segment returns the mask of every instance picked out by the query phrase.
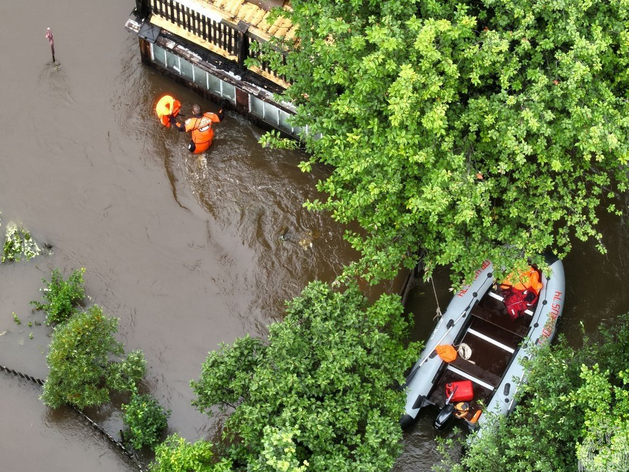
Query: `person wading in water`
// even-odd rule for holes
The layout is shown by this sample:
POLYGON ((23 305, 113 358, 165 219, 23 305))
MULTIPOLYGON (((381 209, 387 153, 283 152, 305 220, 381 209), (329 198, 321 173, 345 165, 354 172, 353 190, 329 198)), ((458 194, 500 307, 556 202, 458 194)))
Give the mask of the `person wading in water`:
POLYGON ((213 123, 219 123, 224 118, 224 113, 222 108, 217 114, 210 112, 201 113, 201 108, 198 104, 194 104, 192 108, 192 117, 186 119, 183 124, 176 122, 173 123, 174 127, 181 132, 191 132, 191 141, 188 147, 189 151, 194 154, 200 154, 206 151, 212 144, 214 134, 213 123))

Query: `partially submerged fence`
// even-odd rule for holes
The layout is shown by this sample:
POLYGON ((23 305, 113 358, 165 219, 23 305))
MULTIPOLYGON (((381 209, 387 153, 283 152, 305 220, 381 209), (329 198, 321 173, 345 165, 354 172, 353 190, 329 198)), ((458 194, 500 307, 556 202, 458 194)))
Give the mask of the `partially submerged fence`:
MULTIPOLYGON (((130 458, 137 467, 140 472, 144 472, 144 469, 141 463, 135 455, 125 447, 123 443, 112 436, 84 413, 73 405, 71 408, 88 424, 105 438, 129 458, 130 458)), ((0 369, 10 374, 34 383, 40 386, 44 385, 45 381, 23 373, 0 364, 0 369)))

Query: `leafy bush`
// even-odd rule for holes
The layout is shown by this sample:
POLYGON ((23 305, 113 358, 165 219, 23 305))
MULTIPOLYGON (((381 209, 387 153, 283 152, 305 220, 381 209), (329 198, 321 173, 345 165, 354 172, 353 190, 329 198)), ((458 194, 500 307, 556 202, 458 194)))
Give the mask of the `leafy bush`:
POLYGON ((150 472, 231 472, 231 462, 227 459, 223 458, 217 462, 212 451, 212 444, 203 440, 200 440, 192 444, 188 442, 178 434, 175 434, 170 436, 162 443, 155 448, 155 458, 150 467, 150 472))
POLYGON ((146 362, 142 351, 136 350, 128 354, 127 357, 118 362, 109 364, 107 383, 112 390, 121 392, 126 391, 137 394, 138 390, 138 381, 143 378, 146 372, 146 362))
POLYGON ((291 472, 307 472, 309 463, 306 459, 301 464, 297 458, 297 448, 293 438, 299 435, 299 431, 282 431, 274 427, 266 426, 264 430, 263 450, 261 456, 261 462, 272 471, 291 472))
POLYGON ((132 395, 130 402, 121 406, 124 413, 123 422, 127 428, 125 438, 131 445, 134 449, 138 450, 145 446, 153 448, 160 443, 160 436, 167 426, 168 417, 170 416, 170 411, 165 411, 163 407, 153 398, 149 395, 146 394, 142 395, 132 395))
POLYGON ((86 312, 75 313, 66 323, 55 326, 47 360, 50 373, 44 385, 41 398, 46 405, 56 408, 64 404, 70 404, 82 408, 101 405, 109 400, 111 391, 120 388, 132 391, 137 391, 136 385, 145 374, 146 367, 144 357, 137 354, 131 355, 124 361, 129 365, 122 366, 111 358, 124 356, 123 345, 114 339, 119 319, 106 316, 98 305, 93 305, 86 312))
POLYGON ((59 269, 52 270, 51 282, 41 279, 48 286, 42 290, 44 299, 48 302, 44 304, 36 301, 29 302, 37 309, 47 312, 47 324, 51 325, 64 322, 72 315, 78 311, 80 302, 84 299, 85 293, 83 275, 86 268, 82 268, 73 272, 65 281, 59 269))
POLYGON ((245 337, 208 355, 199 380, 190 383, 197 398, 193 403, 198 409, 211 415, 214 405, 234 406, 235 410, 226 422, 228 456, 236 465, 253 471, 300 470, 305 466, 310 472, 337 471, 379 471, 391 468, 400 450, 401 430, 398 422, 404 409, 405 395, 393 386, 402 382, 405 369, 416 359, 417 346, 404 347, 407 329, 399 297, 384 295, 371 307, 355 284, 341 293, 320 282, 308 284, 300 296, 289 302, 284 320, 269 327, 268 343, 245 337))
POLYGON ((29 231, 24 228, 20 227, 14 223, 8 223, 3 248, 2 263, 14 261, 19 262, 23 256, 28 260, 40 254, 41 250, 37 243, 33 239, 29 231))

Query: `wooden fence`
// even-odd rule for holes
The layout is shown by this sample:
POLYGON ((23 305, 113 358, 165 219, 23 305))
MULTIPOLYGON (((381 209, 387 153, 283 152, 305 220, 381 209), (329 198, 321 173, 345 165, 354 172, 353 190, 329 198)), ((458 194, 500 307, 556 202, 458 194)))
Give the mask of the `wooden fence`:
MULTIPOLYGON (((247 68, 244 61, 248 58, 259 58, 259 48, 249 48, 254 41, 261 45, 267 42, 247 31, 250 26, 242 21, 235 25, 217 16, 212 17, 191 8, 183 3, 176 0, 136 0, 136 11, 140 17, 145 18, 152 14, 156 15, 172 23, 189 33, 211 44, 224 53, 226 57, 235 57, 238 64, 241 68, 247 68)), ((266 62, 262 62, 260 69, 272 79, 276 78, 285 83, 286 79, 273 71, 266 62)))

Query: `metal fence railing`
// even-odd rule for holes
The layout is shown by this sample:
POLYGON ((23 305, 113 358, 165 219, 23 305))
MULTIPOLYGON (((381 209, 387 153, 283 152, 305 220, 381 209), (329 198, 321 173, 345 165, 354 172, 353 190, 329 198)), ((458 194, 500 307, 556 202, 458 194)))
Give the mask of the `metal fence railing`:
MULTIPOLYGON (((132 460, 140 472, 144 472, 145 468, 144 467, 136 455, 131 451, 120 441, 115 438, 105 430, 102 426, 95 422, 81 410, 74 406, 69 406, 93 428, 103 436, 129 458, 132 460)), ((42 379, 40 379, 2 365, 0 365, 0 370, 29 381, 41 386, 46 382, 42 379)))

